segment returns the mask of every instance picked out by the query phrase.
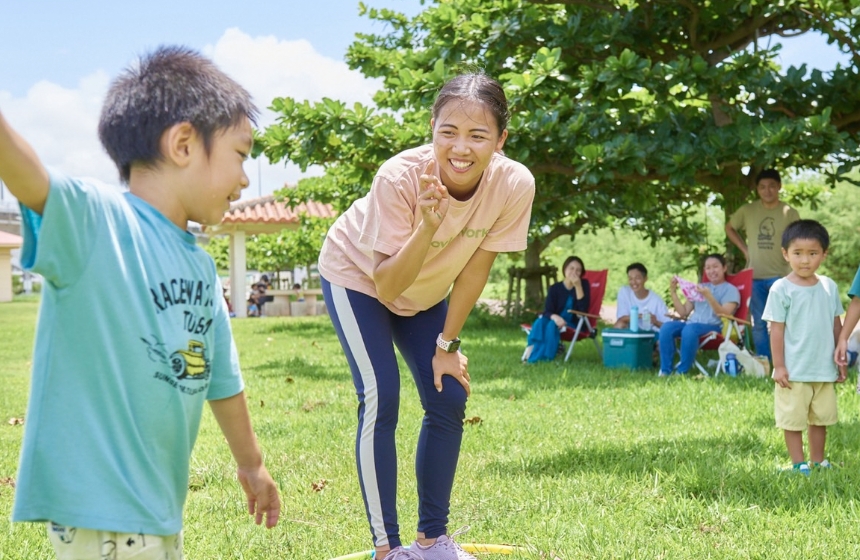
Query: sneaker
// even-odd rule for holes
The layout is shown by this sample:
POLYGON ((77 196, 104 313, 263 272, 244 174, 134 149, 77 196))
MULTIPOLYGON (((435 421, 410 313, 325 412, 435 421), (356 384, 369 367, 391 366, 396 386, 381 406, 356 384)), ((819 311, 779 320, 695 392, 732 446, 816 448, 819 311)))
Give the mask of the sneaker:
POLYGON ((671 372, 667 372, 661 371, 658 373, 658 377, 669 377, 673 374, 671 372))
POLYGON ((805 476, 810 476, 811 470, 807 463, 798 463, 789 468, 782 469, 783 474, 784 473, 801 474, 805 476))
MULTIPOLYGON (((416 542, 410 546, 410 550, 417 554, 417 558, 424 560, 477 560, 476 557, 466 552, 451 538, 446 535, 439 536, 435 543, 425 548, 416 542)), ((469 529, 459 530, 454 533, 452 537, 464 532, 469 529)))
POLYGON ((813 462, 812 465, 813 468, 829 469, 832 468, 832 464, 826 459, 825 459, 819 463, 817 462, 813 462))
MULTIPOLYGON (((422 560, 422 557, 417 554, 413 551, 404 547, 400 546, 396 548, 389 551, 383 560, 422 560)), ((375 552, 373 556, 375 558, 375 552)))

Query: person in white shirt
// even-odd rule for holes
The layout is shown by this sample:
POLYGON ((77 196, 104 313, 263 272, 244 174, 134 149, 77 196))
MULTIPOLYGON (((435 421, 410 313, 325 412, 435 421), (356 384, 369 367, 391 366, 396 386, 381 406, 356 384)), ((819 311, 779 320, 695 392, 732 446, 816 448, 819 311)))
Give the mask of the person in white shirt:
POLYGON ((633 306, 637 306, 640 317, 639 325, 642 325, 642 314, 646 311, 650 312, 651 330, 657 332, 664 322, 670 319, 667 316, 668 308, 665 302, 659 295, 645 287, 647 280, 647 268, 641 263, 636 262, 627 267, 628 285, 619 289, 617 300, 617 319, 613 327, 617 329, 628 329, 630 324, 630 313, 633 306))

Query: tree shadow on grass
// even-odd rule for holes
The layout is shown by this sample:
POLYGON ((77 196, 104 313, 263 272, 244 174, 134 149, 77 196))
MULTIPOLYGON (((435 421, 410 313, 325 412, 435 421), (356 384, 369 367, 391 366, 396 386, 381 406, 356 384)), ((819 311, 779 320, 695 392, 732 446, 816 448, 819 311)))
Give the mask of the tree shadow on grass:
POLYGON ((261 364, 243 367, 249 377, 267 378, 290 377, 296 379, 305 379, 323 381, 350 381, 349 370, 345 365, 322 365, 318 363, 312 363, 302 357, 295 356, 283 359, 273 359, 261 364))
POLYGON ((561 478, 587 478, 594 475, 616 477, 628 484, 654 485, 659 480, 660 493, 670 493, 685 499, 736 503, 740 507, 756 506, 761 508, 806 510, 820 500, 825 493, 829 499, 860 500, 860 476, 851 469, 837 468, 827 471, 816 471, 809 477, 779 472, 768 458, 786 454, 782 445, 766 443, 754 432, 717 437, 695 437, 663 438, 631 444, 605 442, 596 437, 594 443, 571 448, 553 455, 525 459, 521 457, 508 461, 499 461, 486 465, 487 469, 501 475, 561 478), (749 468, 738 465, 756 465, 749 468))

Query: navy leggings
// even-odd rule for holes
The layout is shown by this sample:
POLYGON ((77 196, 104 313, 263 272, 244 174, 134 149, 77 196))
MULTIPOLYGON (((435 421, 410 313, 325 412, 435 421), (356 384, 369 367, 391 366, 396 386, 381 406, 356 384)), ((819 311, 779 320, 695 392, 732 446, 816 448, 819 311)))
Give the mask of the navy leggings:
POLYGON ((375 298, 331 284, 322 278, 323 294, 327 308, 350 367, 358 399, 358 425, 355 450, 359 480, 375 547, 401 545, 396 507, 397 465, 395 438, 400 396, 400 375, 394 349, 395 344, 412 373, 424 411, 416 456, 416 473, 419 505, 417 530, 430 539, 446 534, 451 492, 461 444, 467 396, 465 390, 453 376, 442 376, 443 390, 437 393, 433 383, 432 358, 436 351, 435 339, 442 332, 448 304, 444 301, 409 318, 394 314, 375 298))

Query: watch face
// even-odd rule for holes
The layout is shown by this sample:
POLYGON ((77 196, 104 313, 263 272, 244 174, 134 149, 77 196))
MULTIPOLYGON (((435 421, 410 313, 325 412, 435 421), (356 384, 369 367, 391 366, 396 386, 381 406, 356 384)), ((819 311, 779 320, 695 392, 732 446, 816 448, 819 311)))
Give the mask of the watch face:
POLYGON ((447 350, 447 352, 452 353, 457 352, 460 346, 460 342, 459 338, 457 338, 449 343, 447 350))

